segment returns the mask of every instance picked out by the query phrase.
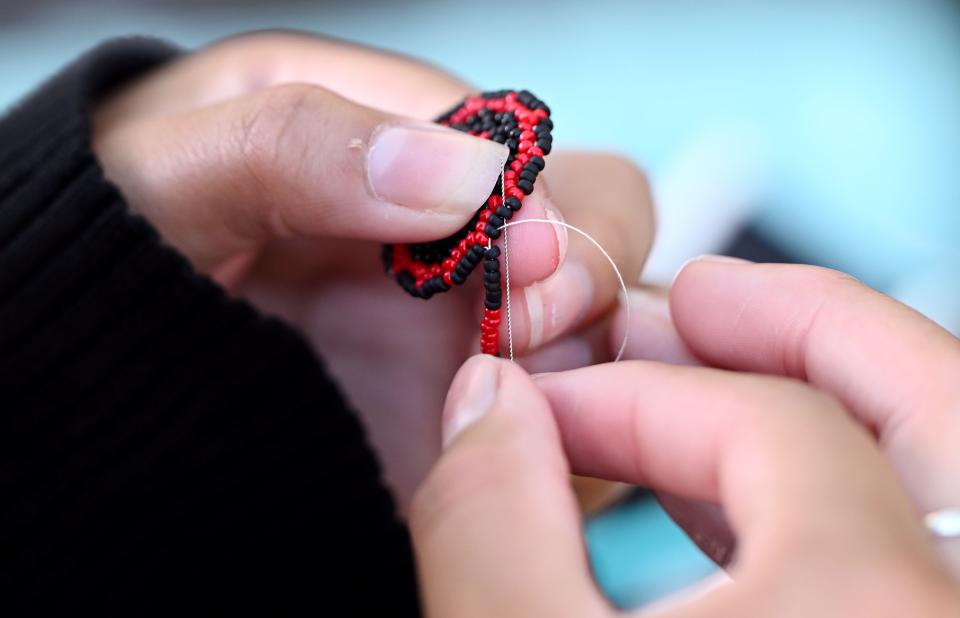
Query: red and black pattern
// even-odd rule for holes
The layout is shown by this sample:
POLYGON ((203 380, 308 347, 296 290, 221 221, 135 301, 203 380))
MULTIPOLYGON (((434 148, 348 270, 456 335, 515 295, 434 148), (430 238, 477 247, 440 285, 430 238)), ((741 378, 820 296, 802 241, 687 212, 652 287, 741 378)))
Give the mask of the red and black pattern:
POLYGON ((383 255, 387 270, 409 294, 427 300, 437 293, 449 291, 454 285, 462 285, 480 262, 484 261, 484 312, 481 324, 481 348, 484 353, 498 355, 502 292, 499 261, 500 249, 490 244, 501 235, 501 226, 521 208, 525 197, 532 192, 537 176, 545 167, 544 157, 552 150, 552 124, 548 107, 529 92, 504 90, 472 96, 436 120, 439 124, 506 145, 510 152, 502 178, 497 183, 490 196, 464 228, 447 238, 425 243, 385 245, 383 255))

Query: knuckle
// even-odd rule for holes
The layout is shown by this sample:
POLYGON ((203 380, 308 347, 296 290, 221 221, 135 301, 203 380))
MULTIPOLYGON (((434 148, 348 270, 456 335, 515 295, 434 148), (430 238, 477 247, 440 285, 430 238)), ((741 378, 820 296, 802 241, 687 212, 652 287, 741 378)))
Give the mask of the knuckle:
POLYGON ((265 188, 270 186, 269 179, 281 174, 295 174, 306 158, 310 143, 304 136, 308 134, 322 134, 326 114, 322 113, 327 107, 328 92, 320 88, 305 84, 287 84, 267 89, 260 93, 240 116, 238 134, 240 158, 247 169, 265 188))
POLYGON ((260 170, 271 167, 278 159, 285 141, 295 127, 304 107, 317 90, 312 86, 296 84, 288 84, 267 89, 255 100, 254 104, 241 115, 240 124, 240 149, 244 158, 253 169, 260 170))

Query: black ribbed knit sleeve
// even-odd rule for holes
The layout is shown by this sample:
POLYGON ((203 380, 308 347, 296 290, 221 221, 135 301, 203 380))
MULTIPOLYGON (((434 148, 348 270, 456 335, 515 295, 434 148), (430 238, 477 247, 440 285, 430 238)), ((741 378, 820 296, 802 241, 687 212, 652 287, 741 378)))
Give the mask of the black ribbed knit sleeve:
POLYGON ((90 147, 90 104, 109 89, 175 56, 175 49, 154 41, 131 38, 98 48, 56 77, 0 121, 0 609, 3 616, 244 614, 261 609, 267 615, 367 615, 379 607, 395 617, 417 613, 410 545, 361 428, 309 347, 291 328, 226 295, 211 281, 194 273, 184 258, 163 244, 148 223, 130 214, 116 188, 106 181, 90 147))

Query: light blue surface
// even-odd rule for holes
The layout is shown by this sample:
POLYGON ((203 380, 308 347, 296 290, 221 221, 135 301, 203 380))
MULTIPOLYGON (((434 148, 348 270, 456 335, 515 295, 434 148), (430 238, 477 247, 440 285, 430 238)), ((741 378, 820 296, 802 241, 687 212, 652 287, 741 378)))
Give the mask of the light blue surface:
MULTIPOLYGON (((0 106, 9 103, 80 51, 109 36, 130 33, 154 34, 192 47, 238 31, 274 26, 314 30, 426 57, 487 88, 523 85, 550 103, 556 115, 556 146, 587 145, 623 151, 647 167, 656 188, 664 171, 692 140, 717 131, 744 135, 763 154, 758 223, 765 232, 804 259, 840 267, 878 287, 906 297, 946 323, 960 325, 960 16, 954 4, 930 1, 869 1, 782 3, 742 2, 522 2, 495 0, 483 3, 381 2, 211 2, 199 7, 182 3, 74 2, 47 8, 21 8, 21 16, 0 26, 0 106)), ((703 574, 705 561, 652 506, 635 506, 592 522, 587 530, 599 576, 616 600, 627 605, 654 596, 703 574)))
POLYGON ((692 544, 684 534, 652 499, 626 503, 587 522, 586 538, 592 550, 591 561, 594 572, 609 597, 619 608, 639 607, 642 603, 676 592, 692 582, 703 578, 716 571, 717 567, 692 544))

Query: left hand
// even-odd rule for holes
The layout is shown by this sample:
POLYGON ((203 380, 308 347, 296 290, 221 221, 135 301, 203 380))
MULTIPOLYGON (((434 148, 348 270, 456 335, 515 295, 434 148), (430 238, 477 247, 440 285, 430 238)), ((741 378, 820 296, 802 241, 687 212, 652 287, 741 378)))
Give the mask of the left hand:
MULTIPOLYGON (((200 270, 266 311, 283 316, 296 325, 326 359, 352 404, 361 412, 402 506, 438 454, 438 411, 456 367, 477 347, 479 299, 470 292, 460 289, 426 303, 408 297, 382 272, 378 244, 442 238, 466 221, 428 212, 416 219, 369 198, 359 174, 371 133, 350 133, 353 117, 396 116, 428 120, 461 100, 473 88, 447 73, 409 58, 305 34, 261 33, 231 38, 178 60, 118 92, 97 110, 95 146, 109 178, 119 186, 133 209, 145 217, 200 270)), ((525 354, 610 312, 616 302, 617 282, 603 258, 578 237, 540 224, 510 229, 514 340, 518 354, 525 354)), ((588 231, 615 256, 627 280, 636 281, 652 240, 651 199, 643 174, 618 156, 558 152, 547 157, 547 170, 517 218, 560 217, 588 231)), ((588 347, 564 348, 565 366, 590 363, 588 347)), ((562 142, 562 119, 556 130, 562 142)))

